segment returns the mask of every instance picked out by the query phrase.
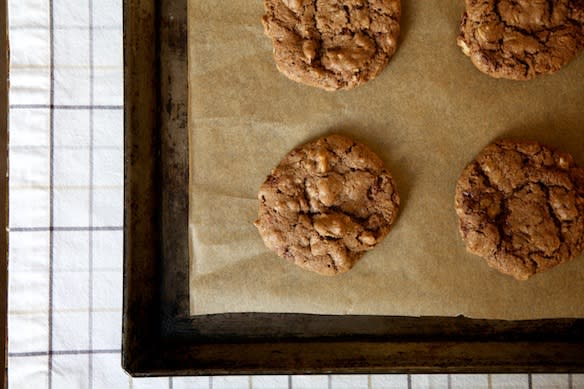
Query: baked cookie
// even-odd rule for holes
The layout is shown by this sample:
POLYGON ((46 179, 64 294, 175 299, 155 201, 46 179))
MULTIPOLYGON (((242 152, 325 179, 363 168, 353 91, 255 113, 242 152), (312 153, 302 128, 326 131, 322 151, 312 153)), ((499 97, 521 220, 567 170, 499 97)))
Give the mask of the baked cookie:
POLYGON ((334 275, 349 271, 366 251, 376 246, 389 232, 398 212, 399 198, 394 181, 378 156, 365 146, 341 135, 330 135, 304 145, 290 152, 270 174, 259 190, 259 215, 255 224, 266 246, 282 257, 305 269, 325 275, 334 275))
POLYGON ((485 258, 489 266, 523 281, 535 274, 572 259, 584 250, 584 169, 577 167, 571 155, 530 141, 505 139, 494 142, 482 150, 476 159, 465 168, 456 186, 455 197, 455 206, 459 221, 460 232, 469 252, 485 258))
POLYGON ((331 91, 341 89, 351 89, 376 77, 384 68, 396 50, 400 27, 399 23, 401 10, 400 0, 264 0, 265 14, 262 19, 265 32, 272 40, 274 48, 274 59, 279 71, 294 81, 331 91))
POLYGON ((520 80, 528 80, 540 75, 554 73, 575 57, 584 46, 584 0, 466 0, 466 11, 462 17, 457 43, 478 69, 493 77, 520 80))

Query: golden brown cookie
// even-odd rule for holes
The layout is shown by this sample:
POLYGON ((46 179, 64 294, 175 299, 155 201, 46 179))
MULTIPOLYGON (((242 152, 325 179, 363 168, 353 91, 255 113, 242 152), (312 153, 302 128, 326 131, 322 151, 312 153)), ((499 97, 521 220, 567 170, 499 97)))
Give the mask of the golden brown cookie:
POLYGON ((584 0, 466 0, 466 11, 463 15, 460 28, 460 34, 457 40, 458 44, 479 70, 493 77, 520 80, 528 80, 540 75, 556 72, 577 55, 584 46, 584 0))
POLYGON ((262 20, 266 34, 272 39, 274 50, 274 58, 278 69, 290 79, 308 85, 328 90, 351 89, 376 77, 385 67, 397 48, 397 42, 400 30, 399 22, 401 13, 400 0, 264 0, 265 14, 262 20))
POLYGON ((539 144, 532 141, 505 139, 494 142, 482 150, 475 160, 465 168, 456 186, 455 207, 459 220, 460 233, 469 251, 486 259, 489 266, 523 281, 536 273, 542 272, 577 256, 584 248, 584 169, 577 167, 571 155, 539 144))
POLYGON ((334 275, 349 271, 366 251, 373 249, 389 232, 398 212, 399 198, 394 181, 378 156, 365 146, 341 135, 330 135, 304 145, 290 152, 271 173, 260 188, 258 198, 260 202, 258 219, 255 223, 266 246, 283 258, 305 269, 325 275, 334 275))

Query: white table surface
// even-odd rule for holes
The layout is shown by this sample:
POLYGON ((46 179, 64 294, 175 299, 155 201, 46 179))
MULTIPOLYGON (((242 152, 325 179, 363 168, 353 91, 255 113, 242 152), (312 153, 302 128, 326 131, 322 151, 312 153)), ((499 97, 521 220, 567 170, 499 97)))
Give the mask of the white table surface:
POLYGON ((8 371, 10 388, 174 388, 319 389, 400 388, 584 388, 584 374, 542 375, 397 375, 265 376, 132 379, 120 367, 122 288, 123 142, 122 0, 8 0, 11 50, 10 79, 10 151, 9 352, 8 371))

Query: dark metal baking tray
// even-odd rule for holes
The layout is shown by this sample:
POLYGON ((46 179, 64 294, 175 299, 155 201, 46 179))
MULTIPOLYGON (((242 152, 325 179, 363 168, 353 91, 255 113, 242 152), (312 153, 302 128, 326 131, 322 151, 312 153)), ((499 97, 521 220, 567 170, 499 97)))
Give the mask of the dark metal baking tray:
POLYGON ((188 201, 187 0, 124 0, 125 136, 124 297, 122 363, 127 372, 135 376, 176 375, 335 373, 569 372, 584 372, 584 319, 571 319, 517 321, 477 320, 460 317, 339 316, 294 314, 227 314, 189 316, 188 262, 188 201))

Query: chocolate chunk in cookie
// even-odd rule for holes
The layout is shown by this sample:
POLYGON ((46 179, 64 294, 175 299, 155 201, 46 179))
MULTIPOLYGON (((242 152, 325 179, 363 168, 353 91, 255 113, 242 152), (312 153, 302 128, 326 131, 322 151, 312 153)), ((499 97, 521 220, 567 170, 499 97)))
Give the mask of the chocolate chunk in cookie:
POLYGON ((328 90, 351 89, 376 77, 385 67, 397 48, 397 42, 400 30, 399 24, 401 9, 399 0, 264 0, 265 14, 262 20, 266 34, 272 39, 274 50, 274 58, 278 69, 290 79, 308 85, 328 90))
POLYGON ((362 257, 365 251, 373 249, 389 232, 398 212, 399 198, 394 181, 378 156, 365 146, 343 136, 331 135, 306 144, 290 152, 270 174, 259 190, 259 215, 255 224, 266 246, 282 257, 305 269, 325 275, 333 275, 346 272, 362 257))
POLYGON ((459 221, 460 232, 470 252, 485 258, 489 266, 522 280, 573 258, 584 250, 584 169, 577 167, 571 155, 533 142, 506 139, 495 142, 483 149, 476 159, 465 168, 456 186, 455 206, 459 221))
POLYGON ((584 0, 466 0, 466 11, 463 15, 460 28, 461 32, 457 40, 458 44, 479 70, 493 77, 520 80, 528 80, 540 75, 557 72, 580 52, 584 46, 584 0))

